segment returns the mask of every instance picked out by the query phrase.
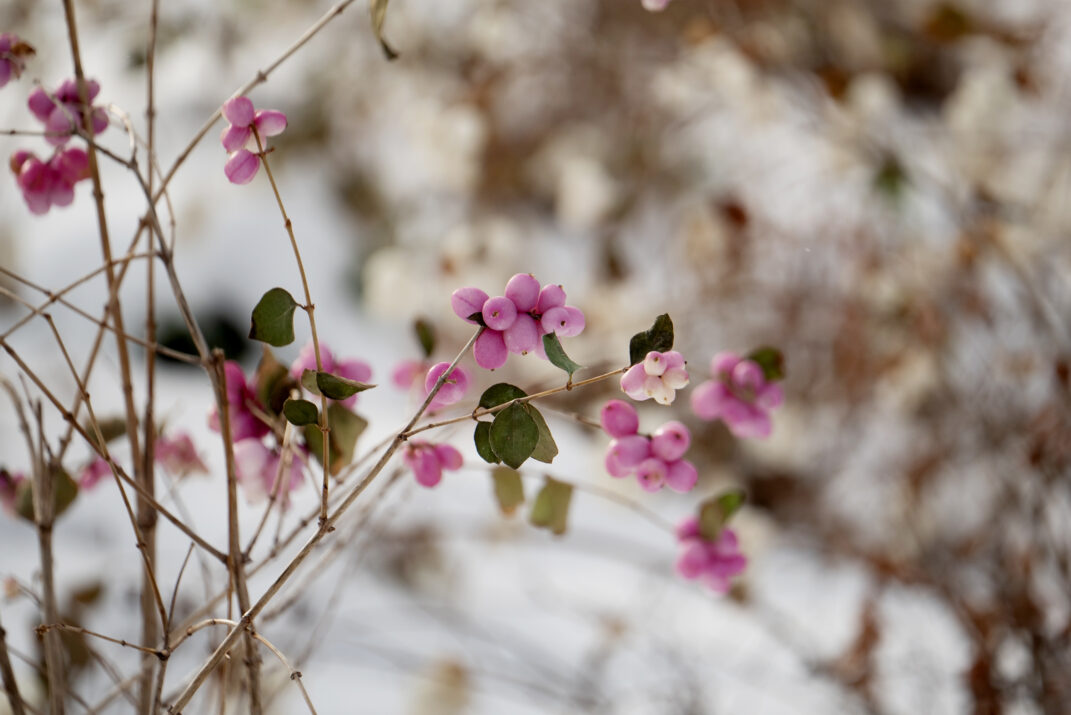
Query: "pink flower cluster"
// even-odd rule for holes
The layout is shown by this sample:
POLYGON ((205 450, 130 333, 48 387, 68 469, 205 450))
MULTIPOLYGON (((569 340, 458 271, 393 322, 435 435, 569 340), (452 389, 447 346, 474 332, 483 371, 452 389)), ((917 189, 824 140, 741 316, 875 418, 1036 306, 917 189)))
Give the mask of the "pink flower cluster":
MULTIPOLYGON (((367 363, 359 359, 337 360, 331 350, 321 341, 320 345, 321 361, 323 371, 344 378, 360 382, 368 382, 372 376, 372 369, 367 363)), ((305 370, 317 370, 314 345, 310 342, 304 346, 291 366, 290 373, 291 377, 299 383, 305 370)), ((341 402, 346 406, 351 408, 356 402, 359 395, 355 394, 341 402)))
POLYGON ((660 491, 665 485, 678 492, 689 492, 698 481, 698 473, 694 465, 683 457, 690 445, 691 437, 687 428, 680 422, 670 421, 660 427, 650 436, 638 434, 639 421, 637 412, 631 404, 620 400, 611 400, 603 406, 600 415, 600 422, 604 430, 613 438, 608 446, 605 458, 605 467, 611 476, 619 478, 635 474, 642 488, 648 492, 660 491))
POLYGON ((462 456, 458 450, 448 444, 435 444, 419 441, 409 441, 403 451, 403 460, 413 471, 418 483, 426 487, 435 487, 441 480, 443 470, 457 470, 461 468, 463 461, 462 456))
POLYGON ((247 97, 241 96, 226 101, 222 107, 222 114, 229 124, 222 132, 221 141, 224 149, 230 154, 224 168, 229 182, 240 185, 250 183, 257 173, 260 165, 260 152, 267 149, 267 138, 281 134, 287 128, 287 116, 278 110, 255 110, 252 102, 247 97))
POLYGON ((690 580, 699 580, 718 593, 727 593, 730 587, 730 580, 744 570, 747 564, 747 559, 740 551, 736 535, 731 529, 723 528, 715 541, 709 541, 702 538, 698 521, 694 516, 679 524, 677 537, 683 549, 677 563, 677 571, 683 577, 690 580))
POLYGON ((783 402, 783 393, 779 385, 768 382, 760 365, 752 360, 742 358, 736 353, 726 351, 717 353, 711 360, 712 380, 706 381, 696 387, 691 396, 692 409, 699 418, 710 420, 721 418, 735 436, 741 438, 764 438, 770 435, 772 427, 769 412, 783 402))
MULTIPOLYGON (((256 396, 254 387, 247 382, 241 366, 232 360, 224 363, 225 383, 228 405, 228 414, 232 435, 236 477, 251 502, 258 501, 270 494, 279 472, 282 456, 279 450, 267 447, 261 439, 272 430, 256 413, 265 411, 256 396)), ((301 480, 303 459, 296 454, 291 461, 289 478, 282 479, 279 491, 285 499, 290 490, 300 485, 301 480)), ((209 416, 209 427, 216 432, 222 430, 218 410, 214 409, 209 416)))
POLYGON ((18 78, 25 68, 25 57, 34 53, 33 48, 12 33, 0 33, 0 88, 4 87, 12 77, 18 78))
POLYGON ((516 274, 508 281, 503 296, 490 297, 483 291, 474 287, 460 288, 452 294, 451 305, 455 313, 464 320, 476 324, 472 317, 479 313, 486 328, 476 341, 474 348, 474 358, 481 367, 493 370, 505 364, 509 353, 525 354, 533 352, 545 358, 542 336, 553 332, 561 337, 570 337, 580 334, 585 326, 585 316, 577 307, 565 305, 566 295, 562 286, 549 284, 543 287, 532 274, 516 274))
POLYGON ((35 117, 45 125, 46 141, 56 146, 63 146, 80 125, 95 135, 102 133, 109 124, 107 114, 103 108, 91 106, 92 102, 100 92, 100 84, 94 80, 88 80, 85 87, 87 100, 90 104, 90 127, 83 125, 83 110, 86 106, 81 100, 77 82, 74 78, 64 81, 52 95, 39 87, 35 88, 29 96, 28 107, 35 117))
POLYGON ((74 187, 77 182, 90 177, 88 157, 82 149, 75 148, 57 149, 49 161, 43 161, 31 152, 24 150, 17 151, 11 156, 10 167, 16 178, 16 182, 30 211, 38 215, 44 214, 53 206, 63 207, 73 203, 74 187))
POLYGON ((661 352, 651 351, 646 356, 644 360, 630 367, 621 378, 621 388, 632 399, 642 401, 651 398, 662 405, 669 405, 674 401, 676 390, 683 388, 689 383, 689 376, 685 368, 685 361, 681 353, 674 351, 661 352))

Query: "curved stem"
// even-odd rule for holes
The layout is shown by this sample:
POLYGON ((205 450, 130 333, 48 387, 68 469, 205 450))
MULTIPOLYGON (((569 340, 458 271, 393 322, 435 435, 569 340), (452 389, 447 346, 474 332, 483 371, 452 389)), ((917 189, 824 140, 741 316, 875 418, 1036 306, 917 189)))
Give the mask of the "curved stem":
MULTIPOLYGON (((296 261, 304 294, 305 303, 302 307, 308 315, 317 371, 324 371, 314 312, 316 307, 312 300, 306 272, 291 221, 287 213, 267 158, 267 153, 255 124, 252 129, 261 161, 264 167, 283 219, 296 261)), ((319 428, 323 439, 322 459, 323 473, 320 518, 321 525, 326 521, 329 491, 330 461, 329 436, 330 431, 326 396, 320 393, 320 413, 319 428)))

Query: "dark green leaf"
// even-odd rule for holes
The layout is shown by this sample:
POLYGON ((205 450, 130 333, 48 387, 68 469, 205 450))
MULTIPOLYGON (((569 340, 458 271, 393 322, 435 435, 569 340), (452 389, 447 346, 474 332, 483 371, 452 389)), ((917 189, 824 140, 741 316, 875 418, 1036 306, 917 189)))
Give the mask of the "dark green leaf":
POLYGON ((631 338, 629 348, 631 366, 643 361, 647 354, 652 351, 664 352, 672 349, 674 341, 674 333, 673 324, 668 314, 659 315, 650 329, 635 335, 631 338))
POLYGON ((544 485, 538 494, 532 507, 529 519, 531 524, 537 527, 547 528, 556 535, 561 535, 566 531, 568 512, 571 500, 573 489, 572 485, 559 481, 547 476, 544 485))
POLYGON ((501 462, 491 447, 490 438, 491 422, 478 422, 474 432, 474 440, 477 451, 480 457, 485 461, 491 464, 497 464, 501 462))
POLYGON ((746 493, 740 489, 732 489, 702 503, 699 512, 699 528, 701 537, 708 541, 716 541, 723 527, 746 501, 746 493))
POLYGON ((523 483, 518 472, 507 467, 496 467, 491 473, 493 480, 494 494, 502 513, 508 516, 513 514, 518 506, 524 502, 524 496, 523 483))
POLYGON ((491 447, 496 455, 507 465, 515 469, 519 468, 532 454, 539 440, 539 430, 533 418, 522 404, 513 404, 497 414, 491 425, 489 436, 491 447))
POLYGON ((746 356, 747 358, 759 364, 763 371, 766 380, 770 382, 783 379, 785 375, 784 370, 784 358, 782 352, 775 347, 769 346, 763 346, 756 349, 746 356))
POLYGON ((547 424, 541 413, 532 404, 526 404, 526 408, 533 419, 537 427, 539 435, 538 441, 534 451, 531 453, 531 458, 544 463, 552 463, 554 458, 558 453, 558 449, 547 424))
POLYGON ((542 338, 545 351, 548 359, 552 364, 566 372, 571 380, 574 373, 583 367, 569 358, 562 347, 558 336, 554 333, 547 333, 542 338))
POLYGON ((488 409, 511 401, 515 399, 525 397, 526 393, 516 386, 506 383, 498 383, 488 388, 484 392, 480 398, 479 405, 481 408, 488 409))
MULTIPOLYGON (((122 418, 117 416, 103 419, 98 419, 97 423, 101 431, 102 436, 105 443, 109 443, 118 438, 126 435, 126 421, 122 418)), ((86 421, 84 425, 85 431, 93 445, 98 450, 102 449, 101 445, 97 444, 96 433, 90 421, 86 421)))
POLYGON ((414 321, 413 327, 424 354, 424 358, 430 358, 431 354, 433 353, 436 341, 436 335, 434 327, 430 322, 422 318, 420 318, 414 321))
MULTIPOLYGON (((57 517, 65 511, 74 501, 78 494, 79 488, 77 484, 64 469, 59 467, 51 469, 52 482, 53 516, 57 517)), ((32 480, 28 479, 19 484, 16 491, 16 513, 34 523, 33 494, 32 480)))
POLYGON ((318 409, 312 402, 301 399, 287 399, 282 408, 282 413, 287 420, 292 424, 296 426, 302 426, 314 424, 318 421, 318 409))
POLYGON ((382 48, 387 59, 392 60, 396 59, 398 55, 389 45, 383 35, 383 27, 385 20, 386 11, 389 0, 371 0, 370 5, 370 11, 373 31, 382 48))
POLYGON ((294 299, 284 288, 275 287, 265 293, 253 310, 249 338, 270 344, 276 347, 288 345, 294 341, 293 318, 294 312, 298 305, 294 299))
POLYGON ((267 346, 263 346, 263 354, 254 376, 254 384, 257 397, 260 403, 268 408, 271 414, 277 415, 281 413, 284 403, 287 399, 291 390, 297 386, 296 382, 291 378, 286 367, 279 362, 267 346))
POLYGON ((344 400, 355 394, 375 387, 375 385, 365 383, 338 376, 327 372, 317 372, 316 377, 316 384, 322 394, 331 399, 338 400, 344 400))
MULTIPOLYGON (((327 410, 330 432, 329 444, 330 452, 329 472, 335 476, 352 461, 357 439, 367 426, 368 422, 339 403, 331 403, 327 410)), ((310 451, 319 462, 323 464, 323 437, 317 425, 305 425, 304 432, 306 444, 310 451)))

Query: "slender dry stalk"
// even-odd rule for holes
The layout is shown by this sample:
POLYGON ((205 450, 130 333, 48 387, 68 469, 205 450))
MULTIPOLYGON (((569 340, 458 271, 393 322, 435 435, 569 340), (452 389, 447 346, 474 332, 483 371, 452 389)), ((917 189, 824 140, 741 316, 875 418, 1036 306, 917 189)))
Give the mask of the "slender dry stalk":
MULTIPOLYGON (((41 570, 43 622, 52 623, 59 621, 55 587, 54 560, 52 546, 52 531, 54 520, 53 481, 53 464, 46 464, 43 428, 40 407, 38 404, 34 410, 37 426, 38 445, 33 456, 33 483, 32 496, 34 521, 38 536, 39 560, 41 570)), ((66 679, 62 645, 57 632, 43 634, 50 714, 63 715, 66 689, 66 679)))
MULTIPOLYGON (((252 131, 258 148, 260 160, 264 167, 279 209, 282 215, 299 273, 305 299, 305 303, 302 307, 308 315, 312 343, 318 372, 323 370, 320 346, 315 319, 315 305, 312 300, 306 272, 291 221, 286 210, 268 161, 267 154, 255 125, 252 131)), ((320 393, 320 404, 319 427, 322 438, 323 472, 320 519, 321 524, 326 520, 329 494, 330 461, 329 438, 330 429, 327 406, 327 397, 320 393)))
POLYGON ((406 439, 406 435, 425 412, 444 383, 447 376, 471 348, 484 329, 480 328, 474 334, 439 378, 420 407, 405 427, 398 431, 387 448, 362 481, 355 486, 338 506, 319 527, 316 532, 259 599, 243 614, 238 626, 231 631, 202 666, 192 680, 168 709, 172 715, 180 713, 189 701, 222 660, 245 630, 292 576, 325 536, 334 529, 334 525, 381 472, 394 454, 406 439))
MULTIPOLYGON (((221 434, 225 455, 227 479, 228 531, 228 566, 231 587, 236 593, 240 610, 244 613, 249 609, 250 601, 245 572, 245 564, 241 548, 238 512, 237 480, 227 394, 225 390, 217 397, 223 405, 220 415, 221 434)), ((251 638, 247 638, 245 645, 245 663, 247 671, 252 713, 258 715, 262 712, 260 693, 260 662, 256 647, 251 638)), ((217 372, 218 384, 225 384, 224 367, 224 357, 221 350, 215 349, 213 353, 213 369, 217 372)), ((255 634, 251 621, 247 626, 250 636, 255 634)))
POLYGON ((26 715, 22 699, 10 660, 6 640, 6 632, 0 621, 0 674, 11 710, 12 715, 26 715))

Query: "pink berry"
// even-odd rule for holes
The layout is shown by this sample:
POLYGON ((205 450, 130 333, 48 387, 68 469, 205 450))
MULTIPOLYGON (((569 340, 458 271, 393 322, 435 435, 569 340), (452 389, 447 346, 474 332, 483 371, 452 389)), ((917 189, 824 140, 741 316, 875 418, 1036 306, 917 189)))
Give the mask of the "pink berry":
POLYGON ((652 492, 660 490, 665 483, 668 471, 668 467, 664 461, 656 457, 649 457, 641 462, 636 469, 636 476, 642 488, 646 491, 652 492))
POLYGON ((651 443, 651 450, 654 455, 668 462, 676 461, 684 455, 690 445, 690 433, 686 426, 678 421, 670 421, 660 427, 652 434, 651 443))
POLYGON ((545 333, 555 333, 562 337, 572 337, 579 334, 585 328, 585 319, 583 313, 578 309, 571 306, 560 306, 549 309, 542 317, 541 326, 545 333))
POLYGON ((518 312, 527 312, 535 308, 540 294, 540 285, 537 279, 530 274, 516 274, 508 282, 505 289, 505 296, 514 302, 518 312))
MULTIPOLYGON (((463 397, 469 382, 468 374, 461 367, 455 367, 444 381, 436 396, 437 407, 446 406, 457 402, 463 397)), ((430 368, 425 379, 425 394, 429 394, 439 379, 447 369, 450 363, 440 362, 430 368)))
POLYGON ((451 296, 451 306, 456 315, 464 320, 471 323, 476 324, 476 321, 470 320, 470 316, 481 312, 484 305, 488 298, 488 294, 476 287, 466 287, 455 290, 451 296))
POLYGON ((517 309, 513 301, 504 296, 497 296, 486 301, 483 306, 482 313, 485 324, 491 329, 501 331, 510 327, 517 318, 517 309))
POLYGON ((600 413, 600 422, 604 430, 612 437, 618 438, 636 434, 639 424, 638 415, 635 409, 630 404, 620 400, 611 400, 604 405, 600 413))
POLYGON ((566 298, 564 288, 560 285, 556 285, 548 284, 541 289, 538 298, 536 306, 536 313, 542 315, 552 308, 564 306, 566 298))
POLYGON ((461 468, 463 463, 463 459, 461 453, 451 445, 443 444, 434 445, 434 450, 437 457, 442 468, 448 470, 457 470, 461 468))
POLYGON ((668 463, 668 470, 666 474, 666 484, 675 491, 680 492, 688 492, 695 486, 698 480, 698 472, 694 465, 687 459, 682 459, 668 463))
POLYGON ((518 314, 512 325, 504 331, 504 342, 510 353, 525 354, 536 349, 541 340, 538 324, 529 314, 523 312, 518 314))
POLYGON ((475 343, 473 349, 474 358, 478 365, 486 369, 496 369, 505 364, 509 354, 505 344, 502 332, 495 330, 484 330, 475 343))
POLYGON ((613 439, 608 446, 608 458, 612 454, 617 464, 628 469, 634 468, 650 455, 649 439, 639 435, 632 435, 613 439))
POLYGON ((247 126, 253 123, 254 119, 254 105, 247 97, 241 96, 229 99, 223 104, 221 112, 223 116, 230 124, 238 126, 247 126))

